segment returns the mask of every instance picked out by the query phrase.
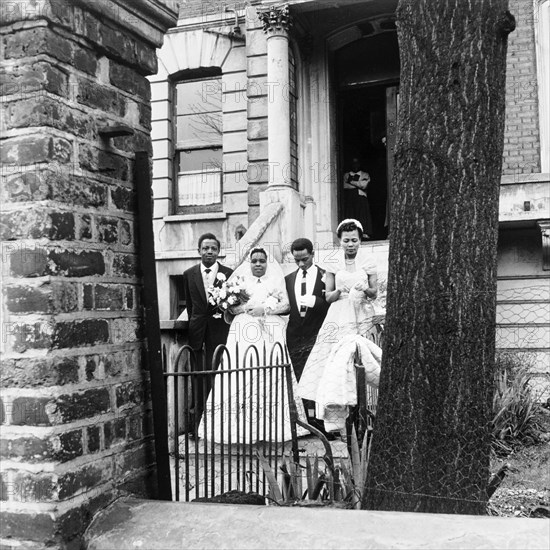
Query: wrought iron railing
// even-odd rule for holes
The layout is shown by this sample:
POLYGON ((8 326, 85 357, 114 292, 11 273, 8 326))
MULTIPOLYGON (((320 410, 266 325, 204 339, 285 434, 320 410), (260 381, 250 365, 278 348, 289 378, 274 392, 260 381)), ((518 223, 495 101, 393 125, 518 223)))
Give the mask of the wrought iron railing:
MULTIPOLYGON (((168 423, 172 486, 175 499, 188 501, 198 498, 209 498, 234 490, 257 493, 268 497, 269 490, 264 471, 266 463, 277 478, 281 476, 280 464, 283 458, 296 464, 304 459, 311 447, 297 440, 297 412, 288 351, 279 343, 269 350, 251 345, 236 356, 241 356, 237 365, 224 346, 219 346, 213 361, 220 366, 214 370, 207 370, 204 364, 198 364, 193 350, 187 345, 181 346, 177 352, 163 349, 168 408, 168 423), (204 403, 204 412, 198 407, 200 394, 204 403)), ((364 369, 356 366, 358 403, 350 417, 360 441, 372 431, 376 411, 377 391, 366 383, 364 369)), ((377 323, 366 336, 381 346, 384 326, 377 323)))
MULTIPOLYGON (((354 421, 357 431, 358 436, 361 441, 366 431, 372 433, 374 426, 374 422, 378 398, 378 389, 366 383, 366 373, 363 367, 356 365, 357 404, 357 408, 354 412, 355 416, 354 421)), ((380 319, 381 322, 373 325, 366 336, 381 348, 383 344, 384 332, 384 327, 383 323, 384 319, 380 319)))
POLYGON ((212 361, 220 366, 213 371, 198 365, 193 350, 188 346, 182 346, 175 359, 173 372, 165 372, 172 419, 169 437, 172 441, 172 478, 175 500, 187 500, 209 498, 234 490, 268 495, 269 489, 261 462, 267 462, 274 474, 278 476, 278 465, 282 458, 290 453, 298 463, 296 419, 297 415, 291 373, 291 367, 286 351, 279 343, 270 350, 250 346, 244 351, 238 364, 231 364, 231 359, 224 346, 219 346, 212 361))

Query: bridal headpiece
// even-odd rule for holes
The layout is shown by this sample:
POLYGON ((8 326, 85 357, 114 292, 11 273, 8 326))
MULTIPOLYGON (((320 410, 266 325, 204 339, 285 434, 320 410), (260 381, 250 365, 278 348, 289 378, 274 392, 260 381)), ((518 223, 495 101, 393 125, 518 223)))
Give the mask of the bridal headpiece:
POLYGON ((354 219, 349 218, 351 219, 345 219, 339 223, 336 232, 338 232, 342 226, 349 224, 354 224, 361 232, 362 233, 364 232, 362 224, 361 224, 358 220, 354 219))
POLYGON ((267 252, 264 248, 258 246, 252 249, 249 254, 248 257, 249 261, 251 259, 253 254, 258 253, 262 253, 267 257, 265 258, 269 258, 269 256, 267 252))

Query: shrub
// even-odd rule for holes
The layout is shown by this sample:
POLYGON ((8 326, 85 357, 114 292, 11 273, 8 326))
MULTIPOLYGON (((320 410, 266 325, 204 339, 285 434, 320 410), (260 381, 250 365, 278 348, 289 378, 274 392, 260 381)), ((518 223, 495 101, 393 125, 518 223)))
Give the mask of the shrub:
POLYGON ((270 487, 269 500, 281 506, 298 505, 310 505, 314 503, 342 508, 352 508, 359 509, 367 470, 371 438, 369 432, 365 432, 361 443, 358 439, 353 426, 350 436, 350 458, 335 462, 329 441, 323 434, 311 426, 298 421, 301 426, 306 427, 320 439, 325 448, 325 454, 322 460, 324 467, 320 466, 318 457, 307 457, 298 464, 294 463, 290 455, 284 458, 279 467, 281 474, 278 480, 265 457, 261 453, 257 454, 270 487))
POLYGON ((493 448, 499 454, 508 454, 520 446, 538 442, 541 428, 537 420, 537 411, 538 405, 529 384, 530 374, 530 365, 516 355, 510 354, 502 354, 497 357, 495 377, 495 391, 493 401, 493 413, 492 428, 493 448))

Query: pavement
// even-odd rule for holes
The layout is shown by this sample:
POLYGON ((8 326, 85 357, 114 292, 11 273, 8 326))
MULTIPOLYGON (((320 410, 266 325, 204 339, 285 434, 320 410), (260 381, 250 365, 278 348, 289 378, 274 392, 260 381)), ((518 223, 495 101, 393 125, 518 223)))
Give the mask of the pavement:
POLYGON ((421 549, 548 550, 550 546, 550 519, 520 518, 348 510, 328 508, 259 506, 172 502, 127 498, 119 500, 96 516, 86 534, 86 550, 139 549, 149 550, 196 549, 357 549, 421 549))

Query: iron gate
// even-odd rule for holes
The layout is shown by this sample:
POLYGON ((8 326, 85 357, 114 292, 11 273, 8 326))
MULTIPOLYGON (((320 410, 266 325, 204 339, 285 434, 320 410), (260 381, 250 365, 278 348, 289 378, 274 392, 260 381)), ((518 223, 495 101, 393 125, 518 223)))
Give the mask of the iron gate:
POLYGON ((292 368, 286 350, 278 343, 270 351, 250 345, 243 353, 239 364, 233 364, 225 346, 218 346, 212 362, 220 367, 214 370, 198 369, 194 351, 188 346, 182 346, 175 359, 173 372, 165 372, 168 401, 172 420, 169 430, 172 487, 175 500, 187 500, 210 498, 232 490, 257 493, 268 497, 269 488, 266 478, 266 469, 277 478, 279 474, 279 465, 284 456, 289 456, 298 464, 298 450, 296 420, 298 416, 291 373, 292 368), (201 395, 204 402, 204 411, 200 411, 201 395))

